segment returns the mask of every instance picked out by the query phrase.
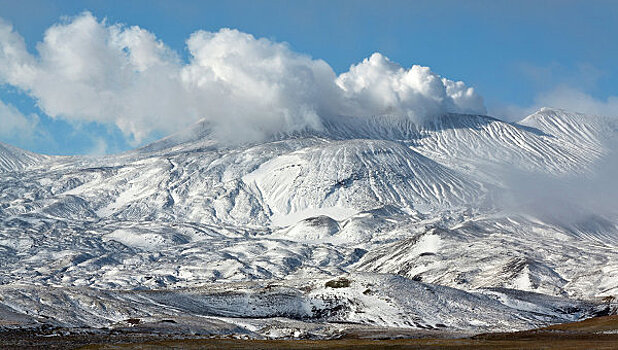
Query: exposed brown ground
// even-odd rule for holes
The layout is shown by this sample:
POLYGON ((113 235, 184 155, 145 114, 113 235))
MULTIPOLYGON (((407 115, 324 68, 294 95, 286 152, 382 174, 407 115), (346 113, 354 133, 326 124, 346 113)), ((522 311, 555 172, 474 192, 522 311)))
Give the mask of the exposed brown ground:
POLYGON ((192 340, 156 342, 141 344, 108 345, 100 346, 86 346, 81 349, 225 349, 368 349, 478 349, 618 349, 618 336, 611 339, 561 339, 557 336, 555 339, 501 340, 453 339, 434 339, 382 340, 378 341, 364 340, 294 341, 250 341, 228 340, 192 340))
POLYGON ((347 339, 314 341, 310 340, 276 340, 192 339, 164 339, 154 336, 133 334, 99 335, 76 335, 49 337, 38 336, 24 332, 16 332, 0 334, 0 348, 39 349, 71 349, 75 348, 96 350, 107 349, 253 349, 456 349, 618 349, 618 316, 605 316, 574 323, 564 324, 522 332, 510 333, 494 333, 478 335, 471 338, 455 339, 399 339, 395 340, 347 339))

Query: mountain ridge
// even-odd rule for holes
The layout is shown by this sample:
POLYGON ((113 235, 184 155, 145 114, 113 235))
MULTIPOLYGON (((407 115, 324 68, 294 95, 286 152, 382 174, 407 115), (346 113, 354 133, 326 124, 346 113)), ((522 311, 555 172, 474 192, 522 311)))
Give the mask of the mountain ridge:
POLYGON ((439 328, 470 332, 486 331, 493 324, 501 330, 522 329, 589 317, 605 307, 601 299, 618 294, 618 216, 591 212, 569 222, 552 221, 538 212, 521 210, 507 201, 509 195, 525 190, 504 174, 524 174, 557 182, 594 172, 596 164, 606 158, 616 131, 611 121, 593 116, 588 127, 585 116, 547 108, 515 124, 489 117, 451 114, 422 125, 392 116, 324 123, 325 128, 275 136, 263 142, 227 144, 217 139, 205 121, 197 122, 193 127, 140 148, 115 155, 95 157, 63 157, 41 156, 2 145, 6 168, 0 179, 0 288, 8 295, 0 304, 21 315, 32 316, 35 324, 50 322, 64 326, 112 326, 130 317, 180 320, 182 316, 222 320, 256 336, 287 336, 289 327, 321 337, 334 334, 337 322, 356 322, 390 327, 439 328), (196 310, 196 303, 208 308, 230 302, 242 306, 243 315, 196 310), (436 299, 458 310, 454 315, 422 313, 435 307, 436 299), (463 311, 476 303, 494 317, 463 311), (91 311, 78 300, 101 300, 91 311), (421 310, 414 320, 396 310, 421 310), (181 311, 162 314, 160 303, 181 311), (244 288, 242 294, 222 286, 228 283, 244 288), (64 318, 50 321, 42 317, 56 313, 64 318), (379 320, 378 310, 388 310, 388 317, 379 320), (269 299, 281 304, 275 313, 269 299), (197 295, 187 289, 204 287, 197 295), (221 294, 202 293, 216 288, 221 294), (44 293, 45 285, 55 290, 44 293))

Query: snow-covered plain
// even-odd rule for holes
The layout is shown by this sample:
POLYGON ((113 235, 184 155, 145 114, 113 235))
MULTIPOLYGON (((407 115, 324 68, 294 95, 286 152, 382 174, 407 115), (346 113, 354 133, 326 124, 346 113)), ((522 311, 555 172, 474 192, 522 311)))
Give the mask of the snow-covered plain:
POLYGON ((523 173, 557 182, 572 176, 590 177, 609 156, 618 128, 613 120, 545 108, 517 123, 507 123, 487 116, 451 114, 422 125, 389 117, 332 121, 323 130, 278 135, 265 142, 231 146, 217 143, 206 122, 136 150, 107 157, 58 157, 38 155, 0 144, 0 326, 29 327, 45 323, 66 327, 116 327, 135 317, 151 325, 161 323, 184 332, 212 334, 243 334, 253 337, 334 337, 350 325, 467 333, 524 329, 589 317, 608 308, 602 298, 618 294, 618 218, 611 211, 586 213, 565 222, 522 209, 521 201, 511 203, 509 194, 518 193, 517 182, 503 176, 507 173, 523 173))

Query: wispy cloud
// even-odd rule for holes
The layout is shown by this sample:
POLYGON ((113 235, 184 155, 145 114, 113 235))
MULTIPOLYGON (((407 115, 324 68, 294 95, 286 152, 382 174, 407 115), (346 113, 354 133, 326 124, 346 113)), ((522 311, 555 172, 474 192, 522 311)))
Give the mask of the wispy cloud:
POLYGON ((586 174, 570 174, 558 177, 546 174, 521 171, 515 168, 505 168, 500 175, 506 190, 500 192, 496 206, 524 213, 552 222, 563 225, 581 225, 594 216, 601 216, 615 218, 618 214, 618 187, 614 185, 618 176, 618 154, 616 150, 616 139, 609 141, 608 147, 610 151, 589 168, 593 171, 586 174))
POLYGON ((545 65, 537 65, 529 63, 521 63, 516 66, 518 70, 524 78, 528 80, 537 91, 545 91, 553 89, 558 86, 576 86, 584 90, 592 89, 596 87, 600 79, 606 76, 605 72, 588 63, 580 63, 573 66, 568 66, 555 62, 545 65))
POLYGON ((561 64, 555 63, 544 66, 539 66, 527 63, 523 63, 517 66, 521 74, 537 92, 531 104, 527 105, 504 104, 491 106, 490 114, 512 121, 518 121, 542 107, 550 107, 563 109, 574 112, 610 117, 618 117, 618 96, 608 96, 604 98, 597 97, 591 92, 598 89, 599 81, 606 76, 606 73, 590 64, 582 63, 570 68, 561 64))
POLYGON ((9 142, 21 145, 30 145, 35 141, 35 137, 39 131, 37 130, 38 118, 35 114, 32 114, 27 116, 23 114, 15 107, 0 101, 0 139, 6 142, 9 142))
MULTIPOLYGON (((596 215, 615 217, 618 213, 618 187, 614 186, 618 174, 618 141, 612 132, 608 139, 602 138, 604 146, 603 155, 587 168, 591 171, 581 174, 569 174, 557 176, 533 172, 527 172, 514 168, 503 168, 500 176, 507 190, 502 192, 500 206, 519 211, 564 225, 580 225, 596 215)), ((543 107, 552 107, 585 114, 579 117, 602 120, 605 127, 615 129, 618 124, 618 96, 610 96, 600 99, 589 92, 598 89, 599 82, 605 73, 588 64, 581 64, 570 70, 558 64, 541 67, 527 64, 521 66, 522 72, 540 92, 534 97, 534 102, 527 106, 510 105, 492 109, 493 113, 499 114, 513 121, 518 121, 543 107), (597 119, 589 115, 603 117, 597 119)))
POLYGON ((544 106, 560 108, 576 112, 612 117, 618 117, 618 96, 610 96, 605 99, 596 98, 589 94, 575 87, 565 86, 560 86, 548 92, 540 94, 536 99, 536 104, 544 106))

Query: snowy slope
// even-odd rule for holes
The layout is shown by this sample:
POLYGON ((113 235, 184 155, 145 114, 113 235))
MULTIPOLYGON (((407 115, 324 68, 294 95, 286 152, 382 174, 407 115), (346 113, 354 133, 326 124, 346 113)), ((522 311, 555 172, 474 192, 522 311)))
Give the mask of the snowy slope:
POLYGON ((507 217, 500 215, 486 215, 473 218, 448 228, 434 228, 370 251, 353 267, 358 270, 397 274, 416 280, 470 290, 488 287, 502 287, 547 294, 583 298, 618 294, 618 255, 615 251, 618 226, 607 227, 607 236, 613 236, 615 240, 602 242, 592 239, 583 239, 582 233, 538 221, 533 218, 514 215, 507 217))
POLYGON ((605 151, 600 147, 592 149, 590 147, 580 148, 558 140, 571 140, 574 136, 571 130, 565 130, 565 133, 555 133, 555 129, 545 131, 524 125, 512 124, 481 116, 466 116, 451 115, 436 121, 425 130, 421 138, 410 143, 412 147, 419 152, 445 165, 481 176, 488 181, 492 181, 498 170, 512 169, 559 175, 585 172, 605 151))
POLYGON ((393 204, 408 208, 420 207, 455 207, 472 202, 483 195, 481 185, 470 180, 460 174, 440 165, 397 142, 381 140, 354 139, 342 141, 326 142, 283 155, 261 164, 259 168, 244 177, 243 181, 251 187, 255 193, 259 193, 273 215, 284 215, 309 208, 345 208, 359 210, 365 210, 393 204))
POLYGON ((600 298, 618 294, 618 220, 601 212, 568 222, 549 221, 545 216, 511 210, 495 199, 508 191, 518 191, 502 176, 509 170, 536 173, 558 181, 563 177, 594 172, 595 165, 606 158, 617 133, 613 121, 545 108, 518 123, 507 123, 490 117, 452 114, 422 125, 390 117, 330 120, 323 130, 282 134, 260 143, 228 145, 218 143, 204 120, 180 133, 127 153, 102 157, 46 157, 0 144, 0 283, 2 312, 27 324, 45 322, 68 326, 109 326, 133 316, 154 320, 188 317, 187 326, 206 316, 212 329, 263 336, 287 336, 285 329, 316 332, 316 336, 335 336, 339 323, 465 332, 518 329, 582 318, 604 309, 600 298), (351 280, 351 287, 332 288, 324 285, 340 275, 351 280))
POLYGON ((20 171, 35 166, 40 165, 50 157, 41 155, 22 150, 18 148, 2 143, 0 143, 0 172, 20 171))
POLYGON ((172 290, 128 291, 29 286, 0 286, 5 304, 15 311, 48 316, 53 314, 54 325, 69 327, 92 325, 99 327, 115 327, 130 317, 154 323, 169 319, 176 323, 192 324, 202 332, 222 332, 212 324, 217 321, 238 326, 234 332, 266 337, 306 337, 320 325, 318 337, 332 337, 340 333, 346 323, 396 328, 459 332, 509 330, 536 327, 550 323, 567 322, 591 315, 601 309, 590 303, 502 289, 485 289, 470 293, 451 288, 412 281, 398 276, 369 274, 352 274, 329 279, 319 278, 261 282, 247 282, 208 284, 197 287, 172 290))
POLYGON ((563 110, 547 108, 543 108, 522 120, 517 124, 535 128, 549 135, 554 135, 553 141, 556 143, 573 150, 579 149, 580 152, 591 152, 595 154, 606 152, 607 140, 615 137, 618 126, 614 121, 608 118, 592 115, 587 115, 579 113, 573 113, 563 110))

